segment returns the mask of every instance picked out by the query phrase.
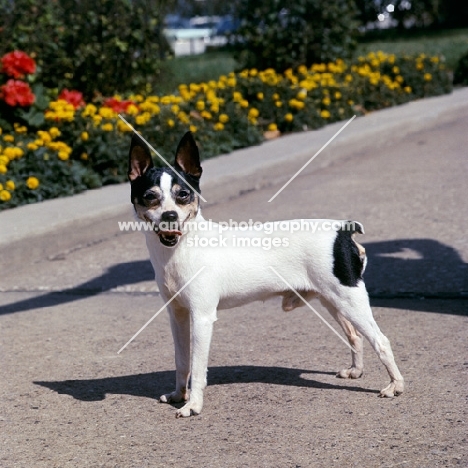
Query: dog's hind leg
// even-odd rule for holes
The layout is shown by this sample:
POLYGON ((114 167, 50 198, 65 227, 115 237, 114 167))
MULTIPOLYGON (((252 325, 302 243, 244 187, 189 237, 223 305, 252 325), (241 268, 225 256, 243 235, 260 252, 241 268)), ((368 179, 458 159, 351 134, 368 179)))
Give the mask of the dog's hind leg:
POLYGON ((351 378, 356 379, 362 376, 363 372, 363 337, 356 329, 349 320, 348 320, 328 301, 322 297, 320 297, 321 302, 327 309, 333 317, 340 325, 345 333, 350 344, 354 351, 351 351, 352 362, 351 366, 338 372, 336 376, 342 378, 351 378))
POLYGON ((179 306, 171 303, 168 307, 169 311, 171 327, 174 342, 175 352, 176 374, 176 388, 174 392, 160 396, 160 402, 169 403, 175 403, 188 400, 189 398, 188 384, 190 375, 190 314, 188 310, 179 306))
POLYGON ((395 362, 394 357, 389 340, 380 330, 372 314, 366 289, 364 284, 361 280, 355 287, 341 286, 338 291, 338 295, 333 294, 334 297, 327 297, 326 300, 332 303, 339 313, 363 336, 368 340, 375 351, 386 368, 391 380, 389 385, 380 391, 380 397, 391 397, 401 394, 404 389, 404 380, 395 362))

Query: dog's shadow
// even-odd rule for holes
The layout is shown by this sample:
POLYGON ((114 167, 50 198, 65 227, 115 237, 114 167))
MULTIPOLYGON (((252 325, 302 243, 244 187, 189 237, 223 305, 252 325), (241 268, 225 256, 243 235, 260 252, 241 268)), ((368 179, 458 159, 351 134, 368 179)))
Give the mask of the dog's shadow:
MULTIPOLYGON (((59 394, 67 394, 78 400, 85 401, 100 401, 105 399, 107 394, 114 394, 127 395, 157 399, 163 394, 169 392, 173 388, 175 375, 175 371, 160 371, 150 373, 84 380, 46 381, 36 381, 32 383, 51 389, 59 394)), ((263 383, 290 386, 334 390, 343 390, 370 393, 380 393, 374 389, 369 389, 354 385, 350 385, 344 380, 337 379, 337 384, 327 383, 309 378, 314 375, 323 375, 334 376, 335 372, 327 372, 279 367, 247 366, 223 366, 209 368, 208 377, 208 386, 242 383, 263 383)))

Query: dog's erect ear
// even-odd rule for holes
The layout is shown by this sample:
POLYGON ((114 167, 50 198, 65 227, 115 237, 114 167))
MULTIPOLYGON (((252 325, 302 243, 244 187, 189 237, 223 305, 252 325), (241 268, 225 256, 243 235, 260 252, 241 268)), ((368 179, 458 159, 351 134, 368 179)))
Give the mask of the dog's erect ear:
POLYGON ((150 151, 146 144, 137 133, 134 133, 132 138, 129 156, 128 178, 132 182, 137 178, 142 175, 149 169, 153 167, 153 163, 150 151))
POLYGON ((201 178, 202 170, 200 164, 199 151, 193 136, 191 132, 187 132, 181 140, 176 151, 175 166, 176 170, 180 170, 184 173, 189 175, 197 179, 201 178))

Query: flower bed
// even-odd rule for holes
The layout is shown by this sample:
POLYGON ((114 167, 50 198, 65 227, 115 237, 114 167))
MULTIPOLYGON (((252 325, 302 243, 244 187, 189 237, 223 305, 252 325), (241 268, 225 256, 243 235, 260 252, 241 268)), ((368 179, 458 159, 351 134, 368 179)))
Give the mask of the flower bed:
MULTIPOLYGON (((130 129, 117 117, 120 112, 164 156, 170 159, 182 134, 188 130, 194 132, 204 159, 254 144, 283 133, 319 128, 330 122, 349 118, 353 115, 399 104, 419 98, 450 92, 452 86, 448 73, 438 57, 399 57, 378 52, 360 58, 350 65, 341 60, 326 64, 316 64, 309 68, 304 66, 280 74, 272 70, 259 71, 254 69, 231 74, 206 83, 181 85, 174 95, 160 96, 131 95, 124 97, 100 98, 91 103, 84 103, 80 92, 64 90, 49 102, 45 98, 46 92, 39 87, 35 95, 31 91, 18 89, 12 94, 18 97, 15 104, 8 103, 9 89, 8 81, 2 88, 4 122, 0 154, 0 210, 45 199, 74 194, 87 189, 125 181, 130 129)), ((19 73, 16 79, 34 71, 23 57, 19 71, 10 64, 9 73, 19 73)), ((3 63, 3 73, 8 67, 3 63)))

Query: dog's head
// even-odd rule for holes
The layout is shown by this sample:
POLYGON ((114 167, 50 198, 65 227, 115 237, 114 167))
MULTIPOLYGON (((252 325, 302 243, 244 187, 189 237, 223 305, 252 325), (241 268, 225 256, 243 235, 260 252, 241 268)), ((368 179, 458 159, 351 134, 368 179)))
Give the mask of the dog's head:
POLYGON ((183 232, 184 225, 198 214, 199 206, 199 182, 202 172, 198 149, 192 134, 188 131, 181 140, 177 148, 174 165, 176 172, 169 168, 158 168, 154 167, 150 151, 148 147, 138 134, 134 133, 130 147, 128 177, 131 183, 131 199, 138 217, 144 221, 151 223, 162 244, 167 247, 173 247, 177 245, 183 232))

